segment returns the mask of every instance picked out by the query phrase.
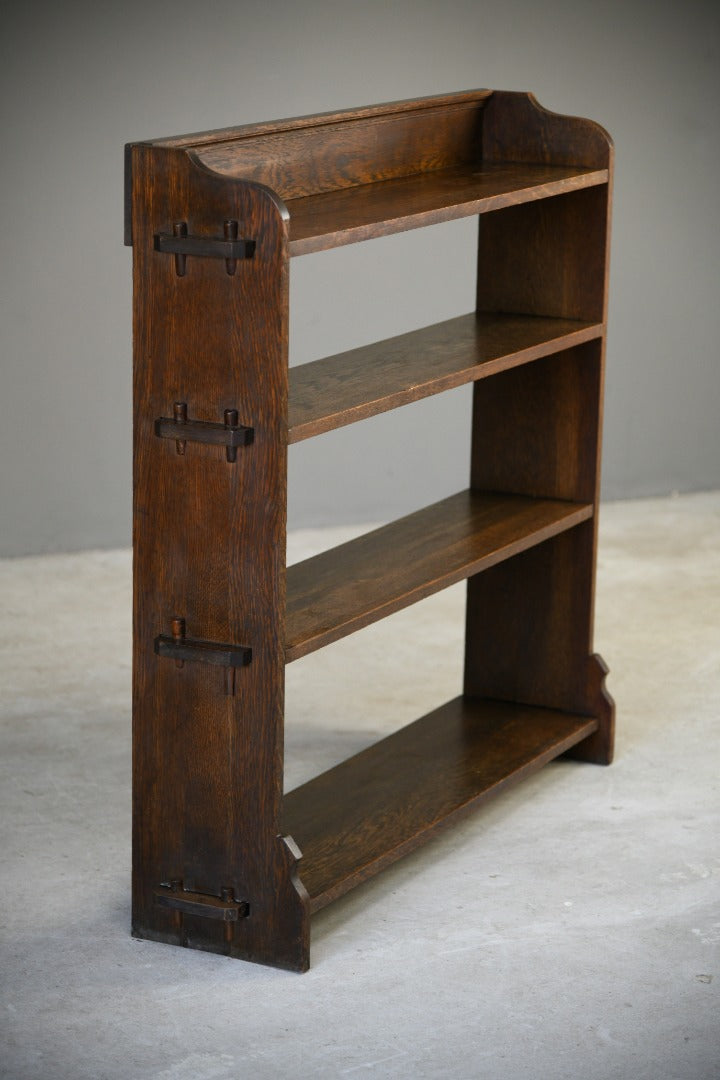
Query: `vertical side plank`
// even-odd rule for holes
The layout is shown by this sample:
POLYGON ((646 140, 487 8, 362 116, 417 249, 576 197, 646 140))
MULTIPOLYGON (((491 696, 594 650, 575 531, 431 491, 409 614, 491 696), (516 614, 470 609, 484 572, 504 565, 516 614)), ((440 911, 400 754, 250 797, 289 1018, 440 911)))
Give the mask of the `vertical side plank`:
POLYGON ((480 216, 479 248, 478 311, 498 311, 603 322, 605 316, 606 263, 608 192, 607 185, 594 187, 536 202, 523 204, 480 216))
POLYGON ((186 151, 138 146, 133 149, 134 326, 134 444, 133 931, 135 935, 300 970, 308 967, 309 919, 306 896, 296 877, 296 853, 279 835, 283 766, 283 739, 288 291, 287 218, 283 207, 265 188, 212 175, 186 151), (239 422, 254 429, 254 441, 229 462, 224 448, 188 442, 180 454, 173 440, 155 437, 155 419, 173 415, 174 402, 185 402, 191 419, 222 422, 225 410, 237 410, 239 422), (240 236, 257 242, 253 258, 239 260, 231 276, 223 259, 186 256, 184 276, 177 276, 175 256, 154 251, 154 235, 185 221, 189 234, 222 237, 226 220, 238 220, 240 236), (180 665, 154 654, 155 636, 168 632, 174 616, 184 617, 188 637, 251 647, 251 664, 234 672, 234 685, 220 666, 187 661, 180 665), (231 924, 158 906, 153 894, 175 878, 188 893, 212 896, 230 895, 249 904, 249 915, 231 924))
POLYGON ((591 707, 586 692, 587 660, 591 650, 591 591, 586 583, 587 563, 592 555, 593 537, 592 522, 587 522, 469 580, 465 693, 472 695, 584 713, 591 707))
POLYGON ((474 388, 474 438, 472 446, 471 479, 475 490, 506 491, 533 496, 592 502, 595 496, 597 481, 597 447, 599 435, 598 399, 601 383, 601 341, 595 340, 476 382, 474 388))
MULTIPOLYGON (((466 626, 465 693, 587 713, 600 719, 599 730, 571 751, 573 757, 608 763, 613 751, 614 707, 604 688, 605 664, 592 651, 604 360, 604 341, 590 343, 474 386, 471 486, 477 490, 503 490, 532 495, 594 501, 595 519, 469 581, 466 626)), ((488 214, 480 218, 477 307, 479 311, 501 311, 605 321, 610 191, 609 184, 488 214)), ((612 169, 612 142, 602 128, 590 121, 549 113, 531 95, 499 92, 486 102, 482 150, 484 159, 584 165, 612 169)))
MULTIPOLYGON (((587 693, 588 659, 592 646, 593 595, 592 580, 595 536, 594 521, 590 521, 468 581, 466 693, 598 715, 598 698, 587 693)), ((601 343, 594 341, 478 383, 474 389, 474 425, 471 482, 477 490, 511 491, 528 495, 592 501, 595 497, 599 416, 597 406, 600 383, 601 343)))

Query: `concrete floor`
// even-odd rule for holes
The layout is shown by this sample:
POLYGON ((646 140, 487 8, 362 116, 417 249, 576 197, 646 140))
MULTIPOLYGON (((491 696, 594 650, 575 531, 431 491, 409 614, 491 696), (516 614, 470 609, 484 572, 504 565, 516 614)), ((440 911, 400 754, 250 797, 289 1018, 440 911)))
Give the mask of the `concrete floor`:
MULTIPOLYGON (((0 562, 2 673, 0 1075, 17 1080, 207 1080, 345 1077, 564 1080, 709 1080, 720 1075, 720 497, 716 494, 605 505, 602 516, 596 643, 612 670, 607 684, 618 702, 617 756, 612 768, 556 762, 459 826, 315 917, 311 972, 295 975, 129 937, 130 790, 130 558, 125 550, 0 562)), ((288 668, 287 780, 293 786, 458 692, 464 591, 458 586, 288 668)), ((294 535, 292 558, 345 537, 349 530, 294 535)))

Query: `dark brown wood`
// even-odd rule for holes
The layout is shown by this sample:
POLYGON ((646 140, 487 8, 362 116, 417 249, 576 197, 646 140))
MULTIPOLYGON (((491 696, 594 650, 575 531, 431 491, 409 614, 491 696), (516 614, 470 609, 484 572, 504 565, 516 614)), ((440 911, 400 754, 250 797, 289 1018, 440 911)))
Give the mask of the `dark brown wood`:
POLYGON ((613 163, 613 145, 610 136, 600 125, 591 120, 555 113, 540 105, 533 93, 523 92, 495 91, 486 101, 483 116, 483 159, 487 161, 518 162, 531 162, 559 165, 583 165, 589 168, 610 169, 613 163))
POLYGON ((409 99, 281 119, 157 139, 152 140, 152 145, 197 150, 199 154, 204 148, 217 144, 244 140, 262 135, 274 135, 285 132, 292 133, 306 131, 318 127, 329 128, 356 120, 363 121, 370 119, 379 122, 431 112, 439 112, 438 124, 449 112, 462 107, 476 108, 498 92, 487 89, 471 89, 469 90, 409 99))
POLYGON ((483 100, 472 99, 440 107, 368 117, 358 113, 349 119, 263 134, 197 148, 198 155, 209 168, 227 175, 241 176, 269 186, 285 200, 293 200, 335 190, 478 162, 481 158, 483 100))
POLYGON ((337 547, 287 568, 286 659, 288 663, 417 601, 485 569, 588 519, 592 514, 592 504, 464 491, 337 547))
MULTIPOLYGON (((614 706, 604 689, 605 664, 593 654, 592 639, 605 336, 524 369, 522 379, 512 370, 474 386, 471 488, 594 501, 595 511, 590 522, 514 559, 511 572, 500 565, 468 582, 465 693, 560 708, 597 717, 599 729, 573 752, 582 759, 608 763, 613 755, 614 706)), ((477 310, 533 313, 537 315, 604 321, 606 316, 609 206, 609 184, 538 203, 514 207, 480 220, 477 310)), ((609 137, 598 125, 549 113, 530 96, 501 93, 488 103, 483 134, 484 155, 494 160, 535 161, 556 165, 573 161, 612 170, 613 150, 609 137)))
POLYGON ((601 341, 596 339, 573 348, 546 356, 533 364, 514 368, 475 385, 473 402, 475 431, 471 455, 472 485, 480 491, 514 492, 526 495, 594 502, 597 484, 599 420, 597 404, 601 377, 601 341))
MULTIPOLYGON (((153 140, 145 145, 194 151, 211 171, 263 183, 283 198, 300 197, 340 187, 372 182, 481 159, 482 108, 492 91, 473 90, 464 92, 211 131, 192 135, 153 140)), ((129 146, 126 150, 126 208, 125 243, 132 244, 131 204, 132 181, 129 146)))
POLYGON ((493 312, 466 315, 334 356, 295 367, 290 370, 289 424, 288 441, 293 443, 431 395, 486 377, 595 338, 602 333, 602 324, 575 320, 546 318, 493 312))
POLYGON ((597 124, 544 111, 531 95, 480 90, 136 144, 126 149, 126 240, 134 244, 134 461, 133 932, 138 936, 304 971, 309 962, 309 914, 438 831, 448 822, 561 753, 600 763, 612 757, 614 708, 604 686, 606 668, 592 646, 612 143, 597 124), (284 669, 287 663, 463 578, 468 578, 465 695, 283 798, 284 669), (473 380, 472 488, 285 570, 287 444, 473 380), (480 220, 477 312, 293 370, 288 407, 288 281, 290 256, 475 213, 480 220), (240 418, 254 434, 238 454, 240 418), (198 434, 207 447, 187 449, 198 434))
POLYGON ((418 846, 465 813, 520 780, 593 733, 598 723, 591 718, 550 710, 459 697, 289 793, 284 799, 283 824, 302 850, 301 873, 314 912, 418 846))
POLYGON ((305 895, 296 878, 294 851, 278 834, 282 786, 283 725, 287 347, 287 227, 283 209, 267 190, 212 175, 186 153, 137 147, 133 163, 135 311, 135 397, 134 834, 133 933, 140 936, 302 970, 307 967, 309 923, 305 895), (180 278, 170 257, 155 250, 153 237, 181 219, 197 234, 210 233, 216 222, 235 219, 263 240, 239 273, 230 277, 222 259, 195 259, 180 278), (222 445, 179 456, 172 441, 155 437, 154 419, 167 414, 180 399, 194 419, 210 422, 240 404, 256 435, 230 468, 222 445), (180 611, 195 637, 216 642, 239 642, 252 649, 252 663, 237 670, 234 687, 209 664, 182 662, 182 669, 155 654, 154 640, 180 611), (232 924, 230 938, 218 922, 157 907, 153 898, 162 882, 180 878, 190 893, 217 895, 226 886, 251 904, 251 916, 232 924))
POLYGON ((290 255, 295 256, 386 235, 547 198, 606 183, 608 178, 607 170, 578 169, 574 167, 493 163, 482 162, 445 170, 416 174, 403 178, 338 190, 286 201, 290 217, 290 255))
POLYGON ((604 688, 605 665, 592 652, 592 590, 587 583, 587 567, 592 564, 594 549, 594 522, 590 521, 478 576, 468 582, 465 688, 467 694, 558 708, 594 717, 600 724, 591 744, 576 750, 583 759, 608 764, 612 760, 614 719, 613 705, 604 688))
POLYGON ((602 185, 554 199, 521 205, 481 218, 479 234, 479 281, 478 310, 487 312, 500 311, 601 322, 605 321, 605 290, 608 196, 607 185, 602 185))

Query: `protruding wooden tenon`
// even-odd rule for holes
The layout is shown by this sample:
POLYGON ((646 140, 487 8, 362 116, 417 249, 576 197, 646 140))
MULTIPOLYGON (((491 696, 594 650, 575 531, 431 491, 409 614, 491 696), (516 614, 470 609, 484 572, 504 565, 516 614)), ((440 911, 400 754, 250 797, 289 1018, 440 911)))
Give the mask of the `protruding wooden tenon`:
POLYGON ((167 908, 185 915, 191 915, 226 922, 236 922, 240 919, 248 917, 250 910, 250 906, 247 900, 236 900, 232 889, 225 887, 220 890, 220 896, 184 891, 181 880, 175 879, 167 884, 163 883, 154 894, 154 902, 156 906, 167 908))
POLYGON ((235 669, 246 666, 251 663, 252 651, 249 647, 200 639, 187 638, 184 618, 177 616, 172 619, 172 636, 159 634, 154 641, 155 652, 158 656, 174 659, 178 667, 182 667, 185 661, 193 661, 220 666, 226 668, 225 687, 226 694, 233 696, 235 692, 235 669))
POLYGON ((188 419, 186 402, 174 402, 173 417, 160 417, 155 422, 155 433, 159 438, 175 439, 178 454, 184 455, 187 441, 191 441, 211 445, 225 446, 227 462, 237 461, 237 448, 251 445, 254 437, 254 428, 239 424, 239 414, 237 409, 225 409, 222 423, 192 419, 188 419))
POLYGON ((254 254, 256 245, 255 241, 238 237, 238 221, 228 219, 223 226, 223 238, 201 235, 188 235, 187 222, 175 222, 171 233, 157 233, 154 237, 154 247, 156 251, 175 255, 177 276, 186 276, 186 256, 220 258, 225 260, 227 273, 231 276, 235 274, 238 259, 250 259, 254 254))

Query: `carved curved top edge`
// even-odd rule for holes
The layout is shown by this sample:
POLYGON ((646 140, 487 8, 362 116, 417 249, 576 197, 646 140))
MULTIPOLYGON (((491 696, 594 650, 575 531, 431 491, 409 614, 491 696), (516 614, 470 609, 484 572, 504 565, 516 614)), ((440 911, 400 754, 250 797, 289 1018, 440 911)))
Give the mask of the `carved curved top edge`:
POLYGON ((483 156, 486 160, 501 160, 584 166, 612 169, 614 147, 611 135, 598 123, 589 119, 555 112, 542 105, 532 92, 495 91, 484 110, 483 156))
POLYGON ((567 123, 581 124, 590 129, 594 129, 599 138, 603 140, 610 148, 614 149, 614 143, 612 138, 606 129, 597 122, 591 119, 578 117, 572 114, 564 114, 553 111, 542 105, 538 100, 534 93, 527 91, 526 95, 529 101, 537 111, 544 114, 548 117, 567 123))
MULTIPOLYGON (((272 206, 280 221, 286 243, 288 239, 290 215, 285 203, 279 194, 266 184, 250 179, 241 179, 221 174, 209 166, 191 149, 184 149, 177 154, 171 151, 170 155, 175 163, 175 168, 179 167, 183 170, 196 171, 202 174, 201 178, 212 183, 220 183, 226 188, 234 184, 241 185, 243 190, 249 193, 256 192, 272 206)), ((124 240, 125 246, 133 246, 133 220, 134 156, 133 151, 137 150, 141 154, 151 152, 154 158, 157 154, 162 156, 168 154, 168 149, 151 147, 146 144, 127 144, 125 158, 124 240)))
POLYGON ((189 149, 184 152, 191 165, 207 175, 215 179, 220 178, 223 183, 234 182, 242 184, 244 189, 251 189, 261 193, 273 204, 287 229, 290 218, 290 214, 285 203, 278 193, 267 185, 256 181, 237 178, 221 174, 207 165, 195 151, 189 149))

